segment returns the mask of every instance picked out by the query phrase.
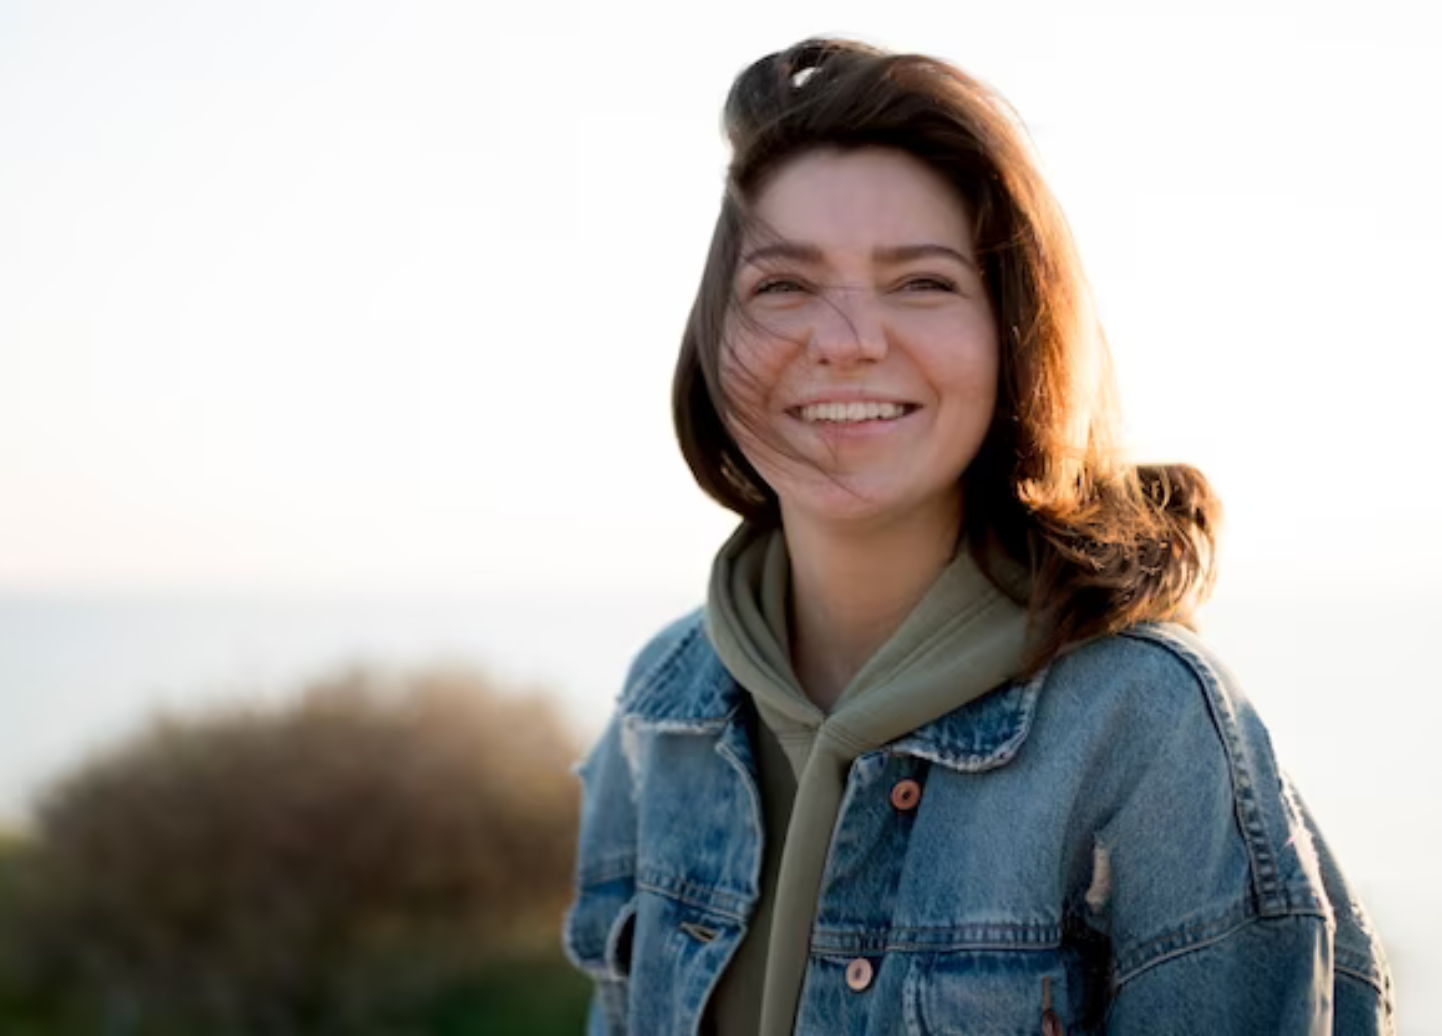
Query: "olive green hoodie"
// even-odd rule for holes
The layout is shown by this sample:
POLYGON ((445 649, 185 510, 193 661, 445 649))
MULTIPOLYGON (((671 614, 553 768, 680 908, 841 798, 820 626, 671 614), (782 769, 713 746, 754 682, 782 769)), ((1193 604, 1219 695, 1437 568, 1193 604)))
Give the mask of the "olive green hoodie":
POLYGON ((828 715, 808 699, 797 682, 790 662, 787 605, 790 571, 782 532, 742 526, 720 551, 713 567, 706 611, 706 630, 723 664, 754 700, 763 729, 758 732, 758 755, 766 829, 760 907, 712 1002, 708 1020, 722 1036, 789 1036, 793 1029, 824 865, 851 761, 1000 686, 1020 671, 1027 644, 1027 612, 987 580, 967 549, 960 550, 891 638, 864 664, 828 715))

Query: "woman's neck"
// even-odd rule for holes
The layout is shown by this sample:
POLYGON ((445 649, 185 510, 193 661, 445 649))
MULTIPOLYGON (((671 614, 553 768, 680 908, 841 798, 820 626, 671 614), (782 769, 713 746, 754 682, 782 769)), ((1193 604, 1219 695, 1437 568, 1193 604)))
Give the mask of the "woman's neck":
POLYGON ((892 636, 954 556, 959 530, 959 507, 946 513, 925 513, 881 527, 853 528, 808 521, 802 516, 785 515, 784 526, 791 567, 791 651, 793 668, 803 690, 813 702, 828 712, 868 659, 892 636))

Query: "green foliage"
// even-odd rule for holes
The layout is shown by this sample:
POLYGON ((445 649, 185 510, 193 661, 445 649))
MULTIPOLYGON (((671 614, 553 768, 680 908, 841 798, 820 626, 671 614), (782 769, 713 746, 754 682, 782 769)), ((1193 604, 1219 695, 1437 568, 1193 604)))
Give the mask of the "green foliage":
POLYGON ((457 985, 432 1002, 423 1031, 429 1036, 492 1036, 496 1034, 533 1034, 537 1036, 573 1036, 582 1031, 590 996, 590 982, 558 956, 501 962, 479 973, 471 983, 457 985))
POLYGON ((291 704, 159 719, 144 731, 85 763, 49 789, 36 809, 34 844, 0 842, 0 1031, 48 1036, 80 1032, 156 1036, 176 1034, 380 1034, 550 1031, 545 1016, 575 1032, 584 1013, 585 985, 555 954, 561 908, 568 897, 577 793, 567 766, 576 753, 551 709, 538 699, 498 693, 472 674, 430 671, 401 681, 355 671, 315 686, 291 704))

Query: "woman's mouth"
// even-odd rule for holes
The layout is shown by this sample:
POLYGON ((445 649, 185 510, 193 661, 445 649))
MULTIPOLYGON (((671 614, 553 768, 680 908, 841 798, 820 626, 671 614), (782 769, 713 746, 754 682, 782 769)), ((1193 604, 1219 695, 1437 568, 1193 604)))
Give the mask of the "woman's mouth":
POLYGON ((807 424, 856 424, 874 421, 890 421, 904 416, 919 408, 913 404, 871 401, 853 401, 849 402, 824 402, 804 405, 789 410, 793 416, 807 424))

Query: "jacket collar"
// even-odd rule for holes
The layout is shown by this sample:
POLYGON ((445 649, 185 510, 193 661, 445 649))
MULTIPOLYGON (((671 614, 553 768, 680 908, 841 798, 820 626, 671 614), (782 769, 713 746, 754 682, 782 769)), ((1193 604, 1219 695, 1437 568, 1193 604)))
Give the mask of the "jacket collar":
MULTIPOLYGON (((628 727, 648 727, 672 732, 706 733, 719 731, 734 720, 746 693, 722 664, 703 629, 702 613, 698 611, 670 630, 670 641, 653 664, 633 676, 620 699, 620 710, 628 727)), ((1031 729, 1038 697, 1048 672, 1044 671, 1025 683, 1011 683, 927 723, 885 747, 882 751, 915 756, 960 772, 979 772, 1004 765, 1016 755, 1031 729)))

